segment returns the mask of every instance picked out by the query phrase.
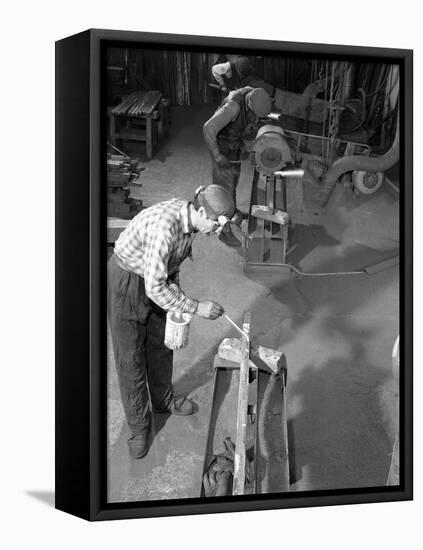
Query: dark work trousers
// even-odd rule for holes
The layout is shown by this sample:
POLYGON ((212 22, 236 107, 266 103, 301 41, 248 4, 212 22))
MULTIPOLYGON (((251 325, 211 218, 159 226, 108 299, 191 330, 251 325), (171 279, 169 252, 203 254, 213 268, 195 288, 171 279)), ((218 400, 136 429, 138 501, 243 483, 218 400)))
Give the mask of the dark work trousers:
POLYGON ((172 380, 173 352, 164 346, 164 332, 167 313, 146 296, 143 278, 120 267, 117 262, 115 254, 108 261, 108 314, 112 337, 115 360, 123 406, 131 435, 147 432, 150 428, 151 416, 149 394, 154 408, 166 410, 172 397, 172 380))
MULTIPOLYGON (((228 190, 233 198, 236 205, 236 190, 238 183, 240 172, 240 164, 239 162, 231 164, 229 167, 222 168, 218 166, 213 157, 212 158, 212 183, 215 184, 220 185, 228 190)), ((219 147, 220 153, 226 157, 230 161, 239 161, 241 156, 240 146, 236 148, 230 148, 227 143, 222 141, 223 142, 219 142, 219 147)))

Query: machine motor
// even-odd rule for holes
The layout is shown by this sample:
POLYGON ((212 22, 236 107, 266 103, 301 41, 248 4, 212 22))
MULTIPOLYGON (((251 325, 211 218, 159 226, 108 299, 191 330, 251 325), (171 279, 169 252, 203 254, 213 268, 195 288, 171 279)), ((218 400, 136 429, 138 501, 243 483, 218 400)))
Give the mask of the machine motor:
POLYGON ((253 149, 255 156, 255 161, 259 171, 269 175, 276 171, 281 169, 292 162, 291 152, 288 144, 284 136, 283 130, 280 126, 270 125, 265 125, 260 128, 257 133, 254 144, 253 149))

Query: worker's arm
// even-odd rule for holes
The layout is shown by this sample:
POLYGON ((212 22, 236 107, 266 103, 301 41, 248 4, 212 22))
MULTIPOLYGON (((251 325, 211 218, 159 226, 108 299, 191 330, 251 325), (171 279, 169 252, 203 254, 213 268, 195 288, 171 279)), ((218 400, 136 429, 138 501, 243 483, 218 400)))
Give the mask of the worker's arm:
POLYGON ((176 286, 180 287, 180 270, 179 268, 171 274, 168 279, 169 286, 171 284, 177 285, 176 286))
POLYGON ((170 289, 174 289, 179 292, 182 292, 180 281, 180 272, 179 267, 177 270, 170 275, 167 282, 169 286, 170 289))
POLYGON ((164 231, 157 231, 147 250, 146 257, 146 268, 144 272, 146 295, 158 305, 166 311, 172 311, 185 312, 197 315, 206 319, 214 320, 223 314, 224 310, 218 303, 210 300, 199 302, 196 300, 186 297, 179 287, 179 278, 177 284, 172 274, 168 282, 168 273, 167 268, 172 244, 172 239, 171 234, 164 231))
POLYGON ((163 309, 167 311, 174 310, 181 312, 195 313, 198 306, 198 301, 186 297, 179 287, 179 281, 172 276, 168 284, 168 264, 172 246, 172 237, 170 231, 159 230, 155 234, 150 243, 146 252, 144 274, 146 294, 152 300, 163 309))
POLYGON ((222 63, 214 65, 212 68, 212 74, 214 78, 219 84, 220 86, 225 87, 225 83, 224 76, 227 78, 231 78, 232 74, 230 63, 231 62, 225 62, 227 63, 222 63))
POLYGON ((236 118, 239 113, 240 107, 235 101, 229 101, 219 108, 209 120, 203 125, 203 134, 207 145, 213 157, 218 163, 222 158, 217 141, 217 137, 220 131, 236 118))

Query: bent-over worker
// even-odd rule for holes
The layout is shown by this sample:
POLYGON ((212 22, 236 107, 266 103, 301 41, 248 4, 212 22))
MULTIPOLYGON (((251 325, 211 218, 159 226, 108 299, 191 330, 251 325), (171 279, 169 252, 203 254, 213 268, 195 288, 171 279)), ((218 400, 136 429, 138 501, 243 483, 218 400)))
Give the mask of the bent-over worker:
POLYGON ((164 346, 164 334, 167 311, 187 312, 208 319, 217 319, 225 310, 213 300, 200 301, 183 294, 179 282, 179 270, 182 263, 191 253, 192 243, 197 231, 207 235, 219 234, 223 226, 234 213, 234 204, 231 196, 224 188, 214 185, 197 189, 193 203, 175 198, 159 203, 144 210, 134 217, 116 241, 114 252, 108 263, 108 313, 122 401, 130 433, 128 443, 131 457, 142 458, 148 451, 151 418, 150 403, 154 412, 187 415, 196 412, 196 405, 186 397, 174 397, 172 383, 173 352, 164 346))

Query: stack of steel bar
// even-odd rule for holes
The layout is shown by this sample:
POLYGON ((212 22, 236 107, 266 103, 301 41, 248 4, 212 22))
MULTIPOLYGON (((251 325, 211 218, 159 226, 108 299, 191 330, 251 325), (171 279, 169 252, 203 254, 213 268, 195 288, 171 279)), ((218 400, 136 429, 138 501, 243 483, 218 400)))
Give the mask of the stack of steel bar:
POLYGON ((140 92, 133 92, 117 106, 112 109, 112 114, 116 116, 121 116, 141 118, 147 115, 152 115, 154 110, 159 102, 162 96, 161 92, 157 91, 142 91, 140 92))
POLYGON ((126 156, 118 154, 108 154, 107 159, 107 185, 111 187, 115 186, 120 187, 126 187, 132 183, 139 183, 140 172, 145 169, 138 161, 132 160, 126 156))
POLYGON ((134 183, 139 184, 140 172, 145 168, 137 161, 135 161, 124 155, 118 154, 111 154, 109 153, 107 157, 107 191, 108 215, 125 219, 134 215, 141 209, 141 201, 135 201, 129 198, 130 190, 129 186, 134 183))
POLYGON ((169 116, 168 112, 169 104, 160 91, 134 91, 126 97, 122 102, 110 111, 110 142, 116 144, 118 140, 125 140, 145 142, 145 150, 147 161, 152 158, 155 149, 167 131, 169 123, 169 116))

